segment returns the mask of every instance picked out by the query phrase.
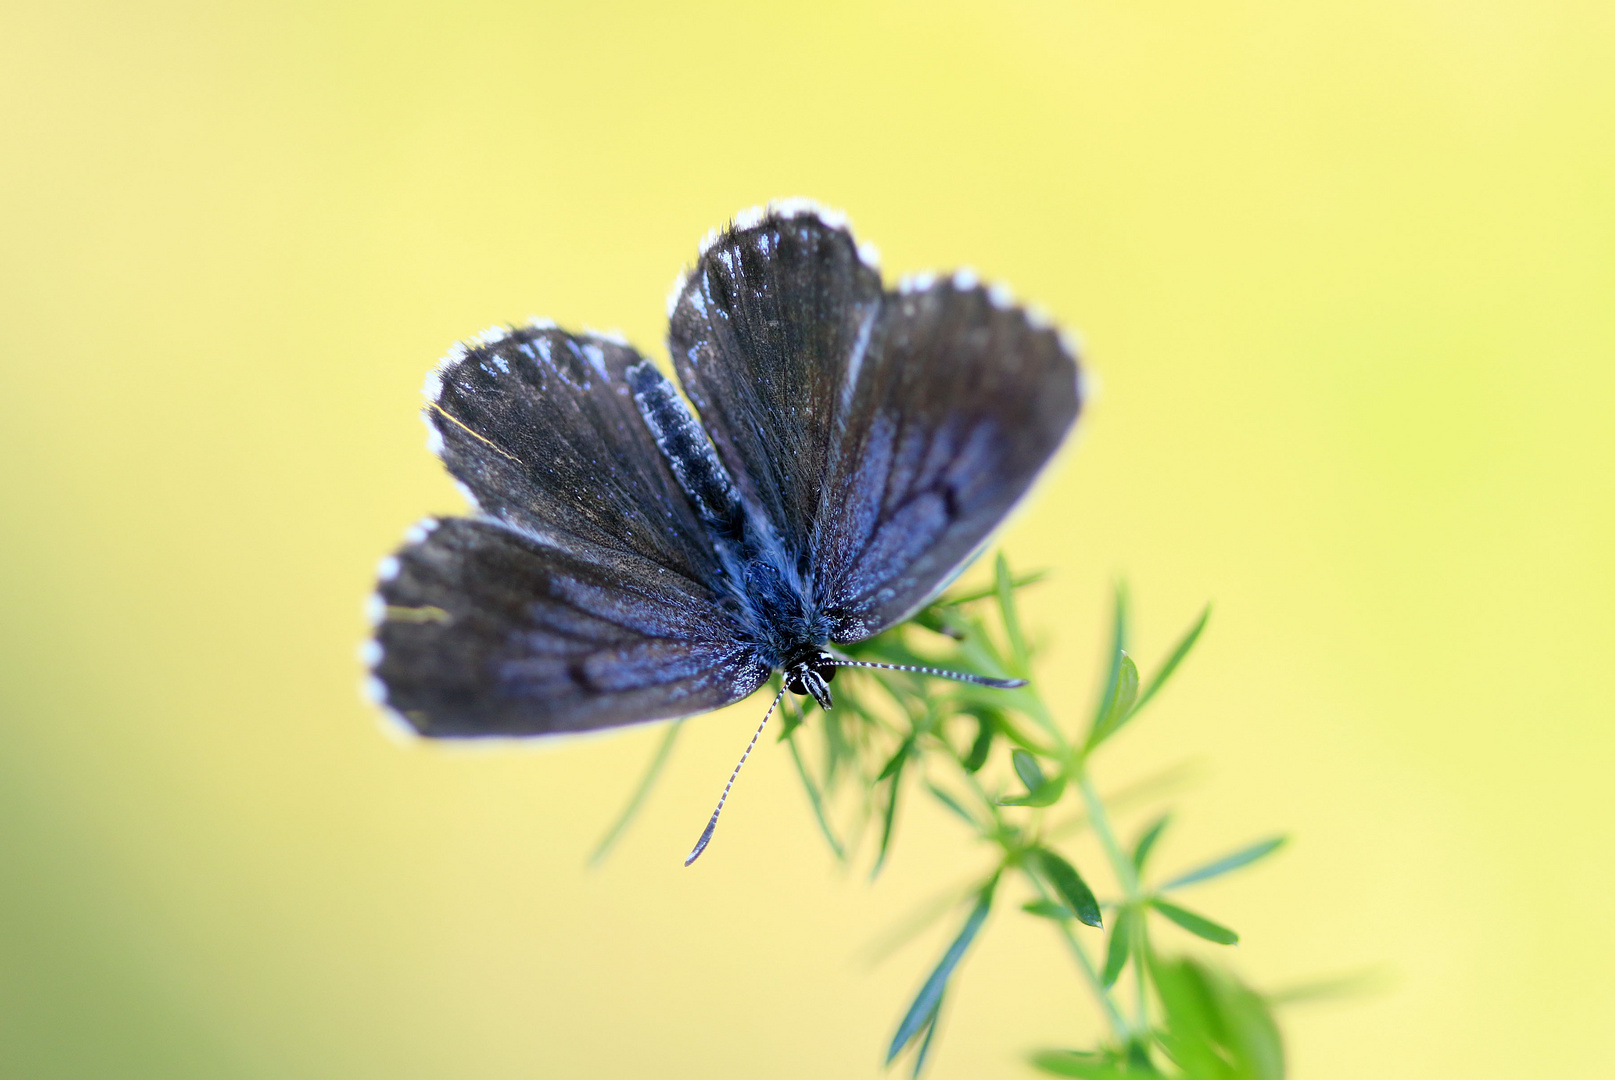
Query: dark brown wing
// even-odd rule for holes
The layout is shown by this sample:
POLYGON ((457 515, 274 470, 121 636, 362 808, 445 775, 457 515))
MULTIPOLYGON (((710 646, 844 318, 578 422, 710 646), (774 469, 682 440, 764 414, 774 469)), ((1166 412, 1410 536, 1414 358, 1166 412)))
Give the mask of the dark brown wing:
POLYGON ((739 489, 770 521, 792 562, 805 558, 821 503, 849 372, 857 366, 881 303, 881 279, 839 217, 802 201, 787 201, 739 216, 731 228, 707 241, 693 270, 671 298, 669 347, 680 382, 739 489))
POLYGON ((739 637, 735 623, 713 603, 707 588, 640 556, 526 533, 494 521, 450 517, 417 526, 406 546, 382 565, 373 616, 377 623, 371 653, 372 693, 422 735, 446 737, 539 735, 581 731, 703 712, 740 700, 758 688, 770 670, 739 637))

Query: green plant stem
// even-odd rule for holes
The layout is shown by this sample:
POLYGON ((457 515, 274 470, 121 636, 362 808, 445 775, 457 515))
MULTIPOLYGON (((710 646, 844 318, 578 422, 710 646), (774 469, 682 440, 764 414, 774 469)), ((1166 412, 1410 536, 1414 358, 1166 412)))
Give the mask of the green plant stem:
MULTIPOLYGON (((1076 771, 1077 784, 1087 808, 1089 822, 1111 862, 1113 871, 1129 903, 1135 903, 1141 899, 1141 888, 1137 869, 1116 838, 1105 807, 1085 767, 1078 765, 1076 771)), ((1147 990, 1144 974, 1144 958, 1148 941, 1144 930, 1144 912, 1140 907, 1135 923, 1133 946, 1134 963, 1133 974, 1136 990, 1136 1000, 1133 1033, 1142 1034, 1149 1030, 1147 990)))
POLYGON ((1079 766, 1075 771, 1075 779, 1087 807, 1089 823, 1100 840, 1112 865, 1113 871, 1129 902, 1139 899, 1139 878, 1131 860, 1122 849, 1115 836, 1104 805, 1085 768, 1079 766))
POLYGON ((801 782, 809 797, 810 804, 822 833, 838 861, 846 862, 846 853, 834 834, 826 814, 821 794, 809 774, 795 739, 794 730, 792 735, 784 740, 787 744, 801 782))
MULTIPOLYGON (((1071 952, 1106 1016, 1117 1038, 1125 1043, 1130 1036, 1130 1026, 1113 1001, 1104 985, 1100 974, 1086 953, 1067 919, 1054 920, 1071 952)), ((1059 903, 1039 877, 1023 866, 1022 871, 1043 899, 1052 903, 1059 903)))

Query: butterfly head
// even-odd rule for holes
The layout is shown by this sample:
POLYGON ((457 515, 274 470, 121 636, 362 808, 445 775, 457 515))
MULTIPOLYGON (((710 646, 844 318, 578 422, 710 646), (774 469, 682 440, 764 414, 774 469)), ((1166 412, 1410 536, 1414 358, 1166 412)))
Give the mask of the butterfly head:
POLYGON ((838 666, 837 660, 829 653, 821 648, 809 647, 798 652, 788 659, 783 668, 785 687, 793 693, 800 695, 811 695, 821 708, 827 710, 832 709, 832 698, 829 687, 838 666))

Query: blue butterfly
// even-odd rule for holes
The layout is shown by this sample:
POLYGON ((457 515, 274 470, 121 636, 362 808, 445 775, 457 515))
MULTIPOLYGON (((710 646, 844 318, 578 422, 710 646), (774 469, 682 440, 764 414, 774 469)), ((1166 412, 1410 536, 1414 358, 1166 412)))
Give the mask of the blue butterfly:
MULTIPOLYGON (((669 293, 669 344, 680 387, 617 335, 566 332, 545 321, 487 331, 447 355, 424 383, 429 444, 458 482, 475 513, 422 521, 380 566, 369 660, 371 696, 423 736, 450 738, 553 735, 691 715, 746 699, 778 669, 785 688, 832 707, 830 683, 839 667, 855 665, 830 647, 862 640, 909 617, 967 565, 1063 442, 1083 400, 1075 352, 1050 325, 964 270, 950 277, 918 276, 885 291, 872 248, 856 242, 843 216, 796 199, 745 212, 702 243, 698 260, 669 293)), ((723 798, 689 861, 707 845, 723 798)), ((990 686, 1016 683, 934 671, 990 686)))

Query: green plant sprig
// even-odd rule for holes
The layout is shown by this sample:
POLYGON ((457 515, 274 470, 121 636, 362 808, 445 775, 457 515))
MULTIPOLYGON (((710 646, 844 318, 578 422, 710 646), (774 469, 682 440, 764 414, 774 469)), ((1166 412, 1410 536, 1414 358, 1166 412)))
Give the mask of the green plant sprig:
MULTIPOLYGON (((1092 758, 1154 699, 1188 656, 1207 625, 1208 607, 1146 680, 1128 650, 1129 622, 1126 591, 1117 587, 1102 688, 1082 731, 1067 730, 1040 696, 1034 677, 1034 651, 1020 620, 1016 594, 1043 575, 1014 576, 1000 554, 990 587, 941 597, 900 626, 844 650, 851 659, 944 668, 1028 682, 1013 690, 991 689, 903 672, 849 668, 835 684, 836 707, 809 725, 814 702, 789 695, 781 730, 817 825, 836 859, 851 865, 865 836, 876 845, 869 873, 877 877, 891 856, 905 798, 927 795, 965 825, 992 854, 981 874, 958 898, 964 912, 960 928, 904 1013, 886 1051, 887 1066, 912 1049, 912 1074, 917 1078, 932 1055, 948 990, 993 912, 1003 907, 1006 879, 1023 881, 1033 896, 1020 910, 1053 925, 1105 1021, 1107 1038, 1094 1050, 1046 1050, 1032 1055, 1032 1064, 1049 1074, 1097 1079, 1148 1076, 1202 1080, 1276 1080, 1283 1075, 1283 1052, 1267 1001, 1215 964, 1158 955, 1151 936, 1152 915, 1218 946, 1238 943, 1237 932, 1176 902, 1176 891, 1250 865, 1281 847, 1284 837, 1267 838, 1156 883, 1149 860, 1171 817, 1160 813, 1130 846, 1123 844, 1111 820, 1114 803, 1101 796, 1090 769, 1092 758), (1101 901, 1056 840, 1084 828, 1093 830, 1121 895, 1101 901), (1051 825, 1050 811, 1074 803, 1078 814, 1051 825), (817 749, 802 746, 803 733, 817 728, 817 749)), ((664 741, 628 808, 597 851, 597 859, 624 828, 667 758, 676 725, 664 741)))

